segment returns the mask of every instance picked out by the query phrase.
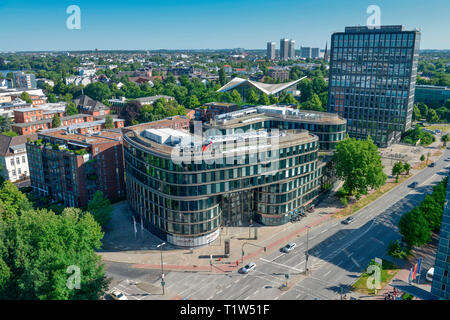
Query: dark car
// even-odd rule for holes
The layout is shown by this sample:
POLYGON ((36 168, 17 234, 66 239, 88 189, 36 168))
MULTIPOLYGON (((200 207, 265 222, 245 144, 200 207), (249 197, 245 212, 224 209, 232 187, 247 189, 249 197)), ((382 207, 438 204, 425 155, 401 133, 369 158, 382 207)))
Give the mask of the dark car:
POLYGON ((350 217, 342 221, 343 224, 349 224, 354 221, 355 218, 354 217, 350 217))
POLYGON ((418 182, 414 182, 409 185, 407 186, 410 188, 415 188, 418 184, 418 182))
POLYGON ((435 167, 435 163, 434 162, 430 164, 429 167, 435 167))

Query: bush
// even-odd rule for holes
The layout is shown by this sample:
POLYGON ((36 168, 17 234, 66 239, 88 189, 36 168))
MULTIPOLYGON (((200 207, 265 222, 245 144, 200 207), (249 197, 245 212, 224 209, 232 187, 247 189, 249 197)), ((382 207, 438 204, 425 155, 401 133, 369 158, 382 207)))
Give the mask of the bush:
POLYGON ((348 198, 344 196, 345 197, 341 197, 340 200, 343 206, 346 207, 347 207, 348 203, 348 198))

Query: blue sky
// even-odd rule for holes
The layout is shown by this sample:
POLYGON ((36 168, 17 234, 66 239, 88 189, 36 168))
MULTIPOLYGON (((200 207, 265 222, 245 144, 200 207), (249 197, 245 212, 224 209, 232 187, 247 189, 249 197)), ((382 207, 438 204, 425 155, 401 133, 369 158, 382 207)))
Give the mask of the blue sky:
POLYGON ((378 5, 381 9, 381 23, 385 25, 402 24, 409 29, 419 28, 422 32, 421 49, 450 49, 450 0, 385 0, 381 1, 347 0, 220 0, 213 1, 199 0, 168 0, 164 1, 146 0, 107 1, 103 0, 56 0, 50 1, 0 0, 0 51, 47 50, 136 49, 207 49, 233 48, 264 49, 267 41, 275 41, 279 49, 279 38, 286 37, 295 39, 297 49, 301 45, 319 47, 323 48, 330 39, 332 32, 341 31, 348 25, 365 25, 368 17, 366 10, 369 5, 378 5), (70 30, 66 28, 66 21, 69 16, 65 10, 70 5, 78 5, 81 10, 81 30, 70 30))

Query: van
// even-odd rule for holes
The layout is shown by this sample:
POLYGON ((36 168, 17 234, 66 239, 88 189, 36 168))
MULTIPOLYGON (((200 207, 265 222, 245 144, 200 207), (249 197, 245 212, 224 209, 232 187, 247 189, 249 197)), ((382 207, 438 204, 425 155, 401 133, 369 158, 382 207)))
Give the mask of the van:
POLYGON ((431 268, 427 271, 426 278, 427 281, 432 282, 433 277, 434 273, 434 267, 431 268))

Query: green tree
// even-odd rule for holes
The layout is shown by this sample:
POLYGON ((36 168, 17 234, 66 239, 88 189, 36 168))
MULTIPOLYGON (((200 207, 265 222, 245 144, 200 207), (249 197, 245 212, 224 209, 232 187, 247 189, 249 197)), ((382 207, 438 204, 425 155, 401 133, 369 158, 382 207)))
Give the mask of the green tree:
POLYGON ((425 155, 422 154, 420 158, 420 161, 424 161, 425 159, 425 155))
POLYGON ((418 105, 414 105, 413 108, 413 119, 411 120, 416 121, 417 121, 421 119, 421 114, 420 109, 416 106, 418 105))
POLYGON ((396 177, 396 182, 398 182, 398 176, 404 172, 404 167, 402 162, 401 161, 397 161, 392 168, 392 175, 396 177))
POLYGON ((193 109, 194 109, 200 106, 201 105, 196 95, 191 95, 189 99, 188 108, 193 109))
POLYGON ((50 93, 49 95, 48 93, 48 102, 51 103, 56 103, 57 101, 56 95, 54 93, 50 93))
POLYGON ((10 118, 6 116, 7 117, 0 116, 0 131, 7 131, 11 130, 11 126, 12 122, 10 118))
POLYGON ((2 184, 0 191, 0 220, 8 220, 15 216, 22 211, 31 209, 32 205, 26 196, 18 190, 18 189, 10 180, 5 180, 2 184))
POLYGON ((431 240, 431 231, 428 223, 423 214, 419 208, 415 208, 402 216, 399 222, 399 231, 409 248, 411 248, 416 245, 421 246, 427 243, 431 240))
POLYGON ((107 115, 105 118, 105 127, 106 129, 110 129, 114 128, 114 123, 113 119, 111 115, 107 115))
POLYGON ((58 114, 55 114, 52 120, 52 128, 56 128, 61 126, 61 120, 58 114))
POLYGON ((251 88, 248 93, 247 101, 251 104, 257 104, 259 99, 258 95, 253 88, 251 88))
POLYGON ((446 135, 441 136, 441 142, 443 142, 443 146, 446 146, 446 144, 450 139, 450 138, 449 134, 444 134, 446 135))
POLYGON ((103 235, 100 227, 89 213, 85 214, 79 209, 70 208, 64 210, 61 215, 57 215, 50 211, 44 210, 27 210, 7 221, 0 221, 0 239, 2 239, 0 246, 0 299, 17 300, 97 300, 104 294, 108 286, 108 281, 106 277, 104 267, 101 263, 101 259, 94 250, 100 248, 103 235), (69 277, 78 267, 81 275, 79 289, 70 288, 67 284, 74 284, 69 277))
POLYGON ((24 100, 26 102, 31 104, 32 102, 32 101, 28 93, 29 92, 24 91, 20 96, 20 99, 24 100))
POLYGON ((263 93, 260 96, 258 103, 261 105, 270 105, 270 100, 267 94, 263 93))
POLYGON ((396 259, 403 259, 406 257, 406 253, 403 249, 401 244, 399 240, 398 240, 391 242, 388 244, 387 253, 390 256, 394 259, 394 264, 396 264, 396 259))
POLYGON ((289 104, 297 104, 297 100, 295 99, 291 93, 290 93, 286 95, 282 101, 282 103, 289 104))
POLYGON ((232 99, 234 103, 238 104, 242 103, 242 98, 238 91, 237 90, 233 90, 231 93, 232 99))
POLYGON ((127 126, 131 125, 137 120, 140 115, 140 111, 142 107, 140 102, 136 100, 134 100, 127 102, 127 104, 122 109, 120 114, 120 118, 125 120, 127 126))
POLYGON ((419 208, 423 216, 426 220, 431 231, 437 231, 440 229, 441 225, 443 210, 443 204, 438 203, 433 196, 427 195, 420 205, 419 208))
POLYGON ((439 122, 439 118, 435 110, 433 109, 428 109, 428 111, 426 117, 426 121, 430 123, 435 123, 439 122))
POLYGON ((111 97, 111 91, 108 86, 108 85, 101 82, 95 82, 87 85, 85 89, 84 88, 84 93, 94 100, 103 101, 101 100, 107 99, 111 97))
POLYGON ((104 197, 101 191, 97 190, 94 195, 92 200, 88 204, 88 211, 92 214, 94 218, 100 225, 100 226, 105 227, 110 220, 112 214, 113 208, 108 198, 104 197))
POLYGON ((358 199, 361 194, 367 194, 369 187, 373 189, 380 187, 386 182, 387 177, 383 172, 383 167, 378 149, 369 136, 366 140, 358 140, 348 137, 337 144, 335 152, 333 156, 333 160, 336 170, 336 176, 344 181, 344 187, 348 192, 349 196, 355 194, 358 199))
POLYGON ((223 86, 226 84, 226 73, 223 67, 222 66, 219 70, 219 81, 222 87, 223 86))
POLYGON ((411 165, 407 162, 405 161, 403 164, 404 173, 405 171, 407 175, 409 175, 411 167, 411 165))
POLYGON ((78 110, 74 103, 72 102, 68 102, 66 106, 66 110, 65 111, 68 116, 70 116, 78 114, 78 110))

